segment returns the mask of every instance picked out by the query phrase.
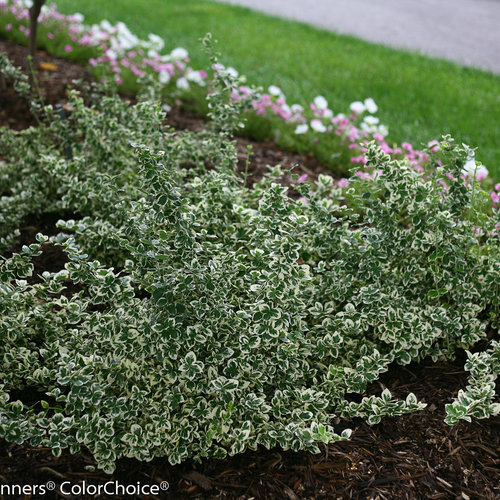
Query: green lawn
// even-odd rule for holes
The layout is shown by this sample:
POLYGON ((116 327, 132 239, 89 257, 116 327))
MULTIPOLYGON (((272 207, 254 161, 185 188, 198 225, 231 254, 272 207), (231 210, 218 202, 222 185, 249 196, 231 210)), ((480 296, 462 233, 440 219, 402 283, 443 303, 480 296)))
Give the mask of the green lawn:
POLYGON ((345 112, 352 101, 373 97, 379 106, 378 115, 390 128, 389 141, 408 141, 418 146, 449 132, 458 140, 478 147, 477 158, 485 164, 495 179, 500 179, 500 76, 460 66, 446 61, 428 58, 412 52, 394 50, 346 36, 341 36, 294 22, 277 19, 245 9, 203 0, 116 0, 109 2, 58 0, 57 4, 62 12, 73 13, 77 10, 85 15, 87 23, 100 21, 105 18, 112 22, 123 21, 139 36, 144 37, 152 32, 165 38, 168 49, 181 46, 189 50, 195 67, 207 66, 207 59, 198 40, 208 31, 220 42, 218 47, 222 54, 221 62, 235 67, 248 77, 248 82, 262 85, 279 84, 290 102, 304 103, 319 94, 326 96, 334 112, 345 112))

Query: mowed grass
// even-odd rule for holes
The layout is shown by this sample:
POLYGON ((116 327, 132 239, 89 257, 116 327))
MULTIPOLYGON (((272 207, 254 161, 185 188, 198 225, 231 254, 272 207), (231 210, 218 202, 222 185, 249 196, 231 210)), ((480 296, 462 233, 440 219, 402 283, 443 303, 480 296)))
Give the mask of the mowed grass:
POLYGON ((410 142, 417 147, 450 132, 457 140, 478 148, 477 158, 486 165, 494 179, 500 179, 500 76, 420 55, 415 52, 395 50, 347 36, 335 34, 299 23, 275 18, 246 9, 205 0, 116 0, 108 2, 57 0, 59 10, 69 14, 77 10, 85 15, 87 24, 107 19, 112 22, 123 21, 139 36, 146 37, 151 32, 165 38, 167 50, 180 46, 189 50, 194 68, 208 67, 208 58, 198 41, 209 31, 218 42, 222 63, 233 66, 248 77, 248 82, 266 87, 272 84, 281 85, 289 103, 307 103, 317 95, 325 96, 334 112, 345 112, 352 101, 373 97, 379 106, 378 117, 389 126, 389 142, 410 142))

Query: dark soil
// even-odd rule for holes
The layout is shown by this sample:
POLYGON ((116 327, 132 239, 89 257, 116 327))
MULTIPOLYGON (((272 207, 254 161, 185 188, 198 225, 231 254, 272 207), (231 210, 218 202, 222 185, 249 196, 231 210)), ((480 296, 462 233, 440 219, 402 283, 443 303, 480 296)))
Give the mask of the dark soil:
MULTIPOLYGON (((90 73, 82 67, 66 60, 53 58, 43 51, 37 51, 36 67, 38 80, 41 92, 48 104, 64 103, 67 86, 75 80, 81 79, 88 82, 92 79, 90 73), (41 70, 47 62, 53 65, 50 70, 41 70)), ((0 126, 5 125, 14 129, 22 129, 37 124, 35 117, 30 113, 28 103, 23 99, 19 99, 10 82, 6 82, 6 88, 2 88, 0 82, 0 126)), ((21 67, 26 74, 29 70, 27 59, 28 51, 26 47, 17 45, 0 39, 0 51, 6 53, 12 62, 17 66, 21 67)))
MULTIPOLYGON (((462 358, 452 363, 424 364, 393 368, 371 387, 369 393, 377 393, 386 386, 395 396, 404 397, 411 392, 428 405, 425 410, 409 416, 385 419, 381 424, 371 427, 360 421, 344 423, 355 430, 350 441, 325 447, 319 455, 271 450, 248 452, 223 460, 205 460, 200 464, 188 462, 172 467, 166 459, 156 459, 148 463, 127 459, 118 460, 116 472, 111 476, 87 469, 95 464, 88 451, 74 456, 66 452, 56 459, 49 449, 18 445, 0 441, 0 484, 40 484, 53 481, 58 485, 65 481, 98 485, 114 479, 123 484, 158 484, 167 480, 170 486, 160 497, 174 499, 192 498, 265 499, 482 499, 500 499, 500 418, 465 423, 450 428, 444 422, 444 406, 467 384, 462 358)), ((246 146, 252 143, 251 169, 255 180, 260 177, 268 164, 295 168, 298 173, 307 173, 313 177, 326 170, 312 157, 282 151, 271 142, 257 143, 238 137, 238 149, 243 165, 246 158, 246 146)), ((74 78, 90 78, 80 66, 39 53, 39 62, 52 62, 58 69, 41 73, 40 83, 50 103, 64 103, 66 84, 74 78)), ((0 124, 19 129, 35 124, 27 106, 15 95, 7 82, 7 89, 0 90, 0 124)), ((53 233, 58 216, 40 215, 27 219, 21 228, 20 245, 32 243, 37 232, 53 233)), ((66 258, 61 250, 47 247, 37 263, 36 272, 61 269, 66 258)), ((168 124, 182 128, 197 129, 204 124, 200 117, 177 109, 170 114, 168 124)), ((0 48, 19 64, 25 60, 26 49, 0 40, 0 48)), ((40 498, 69 498, 55 492, 40 498)), ((95 498, 91 495, 71 498, 95 498)))
MULTIPOLYGON (((315 179, 322 173, 334 176, 336 175, 331 169, 319 163, 312 154, 299 154, 281 149, 269 139, 263 142, 258 142, 242 137, 235 137, 238 157, 238 169, 241 173, 245 172, 248 155, 248 147, 251 146, 251 154, 249 158, 247 185, 252 185, 263 177, 268 171, 268 166, 282 165, 283 170, 299 175, 307 174, 310 179, 315 179)), ((167 116, 167 124, 177 129, 201 130, 205 124, 205 120, 195 113, 181 107, 174 107, 167 116)), ((288 186, 293 184, 290 174, 285 174, 281 180, 282 184, 288 186)), ((296 192, 292 191, 292 196, 296 192)))

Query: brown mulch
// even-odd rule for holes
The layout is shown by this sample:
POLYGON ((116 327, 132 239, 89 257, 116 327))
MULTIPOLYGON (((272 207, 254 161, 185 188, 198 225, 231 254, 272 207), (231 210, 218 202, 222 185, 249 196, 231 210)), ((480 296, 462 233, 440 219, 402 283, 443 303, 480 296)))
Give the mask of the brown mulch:
MULTIPOLYGON (((81 79, 88 82, 92 79, 90 73, 82 67, 66 60, 53 58, 43 51, 37 51, 36 69, 40 88, 47 103, 53 105, 64 102, 66 89, 73 80, 81 79), (54 69, 46 70, 40 69, 47 63, 54 65, 54 69)), ((0 126, 5 125, 10 128, 18 130, 37 125, 37 121, 29 111, 29 107, 25 100, 18 97, 10 82, 7 82, 7 87, 2 89, 0 85, 0 126)), ((12 62, 17 66, 21 67, 25 73, 29 73, 29 66, 27 60, 28 48, 0 39, 0 51, 6 53, 12 62)))
MULTIPOLYGON (((65 452, 59 457, 54 457, 49 449, 18 445, 0 441, 0 484, 40 484, 48 481, 95 484, 116 480, 123 484, 158 484, 167 480, 170 486, 160 497, 174 499, 310 499, 500 499, 500 418, 461 423, 453 428, 444 423, 444 407, 466 384, 466 374, 463 370, 464 356, 462 352, 456 362, 432 364, 425 363, 393 368, 371 387, 369 393, 376 393, 386 386, 396 396, 404 398, 410 391, 427 404, 426 410, 409 416, 385 419, 381 424, 371 427, 360 421, 342 423, 354 429, 351 441, 327 446, 317 455, 279 450, 248 452, 222 460, 205 460, 199 464, 189 461, 173 467, 164 458, 145 463, 130 459, 119 459, 114 475, 109 476, 100 471, 89 470, 95 463, 87 450, 75 456, 65 452)), ((248 143, 252 145, 251 169, 257 179, 266 169, 266 165, 282 164, 286 168, 296 166, 296 171, 314 176, 325 171, 312 157, 282 151, 271 142, 257 143, 238 137, 238 151, 244 165, 248 143)), ((90 78, 80 66, 39 53, 39 62, 52 62, 58 70, 42 72, 39 81, 50 103, 64 103, 66 84, 74 78, 90 78)), ((8 87, 0 92, 0 124, 19 129, 35 124, 27 108, 8 87)), ((32 216, 23 223, 20 244, 30 244, 38 231, 53 235, 58 216, 32 216)), ((170 113, 168 124, 182 128, 195 129, 204 123, 200 117, 177 108, 170 113)), ((36 273, 61 267, 65 257, 61 252, 47 248, 38 261, 36 273)), ((18 64, 24 61, 27 49, 0 40, 0 50, 6 51, 18 64)), ((54 492, 41 498, 68 498, 54 492)), ((89 495, 72 498, 95 498, 89 495)))

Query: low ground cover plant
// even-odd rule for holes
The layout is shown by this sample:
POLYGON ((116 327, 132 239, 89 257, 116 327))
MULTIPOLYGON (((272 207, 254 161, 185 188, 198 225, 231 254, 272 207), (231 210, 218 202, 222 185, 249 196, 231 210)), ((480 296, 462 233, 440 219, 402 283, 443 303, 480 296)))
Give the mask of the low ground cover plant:
MULTIPOLYGON (((190 458, 221 457, 261 446, 317 452, 321 444, 350 438, 344 420, 359 417, 374 425, 384 417, 417 411, 424 406, 412 393, 398 401, 387 390, 366 394, 369 385, 393 364, 453 358, 459 349, 468 349, 469 384, 447 408, 447 423, 499 414, 494 385, 500 370, 500 345, 498 341, 500 256, 498 211, 484 211, 489 196, 474 182, 464 182, 460 175, 472 151, 445 138, 431 155, 435 168, 425 175, 411 167, 408 160, 394 160, 374 142, 367 146, 366 159, 372 174, 367 180, 354 175, 348 187, 339 187, 332 177, 321 175, 315 183, 295 182, 301 198, 293 199, 279 182, 282 172, 278 165, 250 189, 236 170, 237 157, 232 136, 248 103, 231 97, 236 81, 230 72, 219 71, 208 104, 211 120, 204 131, 179 133, 162 127, 164 113, 154 85, 147 87, 135 105, 122 101, 109 86, 103 95, 94 89, 70 92, 68 121, 62 121, 52 108, 34 100, 41 126, 21 131, 0 129, 0 234, 3 244, 0 274, 0 438, 50 447, 56 455, 68 447, 73 454, 86 446, 104 471, 111 472, 118 457, 134 457, 144 461, 163 455, 173 464, 190 458), (34 213, 64 214, 56 236, 37 235, 37 242, 12 252, 20 220, 34 213), (60 246, 67 260, 57 271, 34 275, 34 260, 49 246, 60 246)), ((0 55, 0 68, 28 96, 27 80, 0 55)))

